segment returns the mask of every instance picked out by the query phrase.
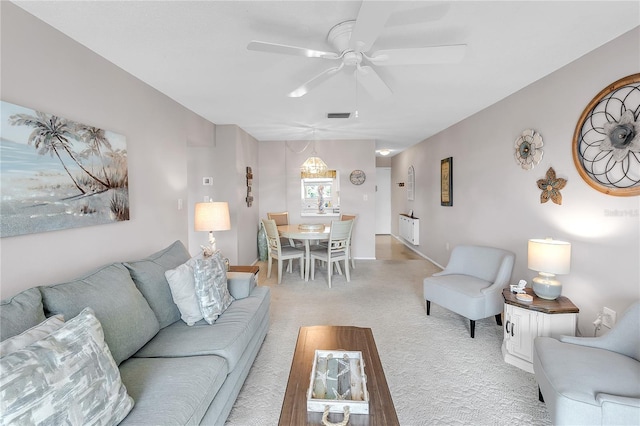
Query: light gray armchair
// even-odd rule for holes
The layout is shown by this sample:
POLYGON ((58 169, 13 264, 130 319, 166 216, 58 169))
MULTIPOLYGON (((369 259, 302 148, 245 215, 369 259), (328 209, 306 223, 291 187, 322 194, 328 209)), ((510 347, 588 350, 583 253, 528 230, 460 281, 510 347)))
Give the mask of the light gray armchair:
POLYGON ((470 337, 475 338, 475 321, 495 315, 497 325, 502 325, 501 318, 504 302, 501 291, 509 284, 515 260, 515 254, 506 250, 491 247, 467 245, 455 246, 451 254, 449 262, 444 270, 424 279, 423 286, 427 315, 430 315, 431 301, 470 320, 470 337))
POLYGON ((537 337, 534 342, 533 365, 540 392, 540 399, 546 403, 552 422, 556 425, 640 425, 640 302, 636 302, 622 315, 617 323, 607 334, 596 338, 563 336, 558 340, 548 337, 537 337))

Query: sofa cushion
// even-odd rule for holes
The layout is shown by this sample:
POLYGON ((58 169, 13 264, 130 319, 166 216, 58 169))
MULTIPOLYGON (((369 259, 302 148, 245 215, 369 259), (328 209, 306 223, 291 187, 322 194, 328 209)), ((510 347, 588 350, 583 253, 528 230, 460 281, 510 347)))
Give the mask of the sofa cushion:
POLYGON ((41 323, 27 330, 20 334, 0 342, 0 357, 1 357, 21 349, 44 338, 51 333, 64 325, 64 320, 62 315, 54 315, 41 323))
POLYGON ((190 327, 183 322, 179 321, 163 329, 133 357, 175 357, 205 355, 217 355, 226 359, 229 366, 229 372, 233 370, 251 340, 266 320, 268 322, 270 295, 268 287, 256 287, 249 297, 234 301, 213 325, 208 325, 205 321, 201 321, 190 327))
POLYGON ((229 306, 233 301, 228 289, 227 284, 226 268, 219 251, 211 256, 197 260, 194 271, 195 283, 195 290, 200 309, 205 320, 208 324, 213 324, 216 320, 229 306))
POLYGON ((17 351, 0 358, 0 398, 3 424, 84 424, 107 425, 116 424, 124 418, 134 405, 122 383, 119 371, 105 342, 100 324, 90 309, 85 309, 76 317, 68 321, 60 328, 43 339, 17 351))
MULTIPOLYGON (((222 358, 214 356, 198 356, 182 358, 132 358, 124 362, 120 367, 123 382, 136 403, 134 408, 120 425, 195 425, 199 424, 207 409, 227 377, 226 363, 222 358)), ((187 327, 182 321, 176 323, 187 327)))
POLYGON ((190 256, 181 241, 176 241, 168 247, 144 259, 132 262, 124 263, 129 270, 132 278, 138 288, 147 300, 157 318, 161 329, 180 319, 180 313, 178 308, 173 301, 169 285, 165 276, 166 271, 175 268, 189 260, 190 256))
POLYGON ((203 319, 198 300, 196 296, 194 270, 197 260, 203 257, 199 255, 190 259, 176 268, 165 271, 165 276, 169 284, 172 297, 180 312, 181 318, 186 324, 190 326, 203 319))
POLYGON ((66 318, 72 318, 79 314, 85 307, 91 307, 102 325, 107 343, 117 364, 119 364, 133 354, 155 335, 159 329, 158 321, 145 299, 132 281, 127 269, 121 264, 111 264, 79 279, 65 283, 40 288, 43 296, 43 303, 46 311, 52 314, 62 314, 66 318))
POLYGON ((30 288, 10 298, 0 302, 0 341, 19 334, 32 327, 36 326, 46 319, 43 308, 41 294, 39 288, 30 288))
POLYGON ((478 320, 486 317, 485 308, 486 301, 482 290, 489 287, 491 283, 475 277, 466 275, 443 275, 436 279, 424 278, 423 291, 425 300, 435 301, 436 299, 438 304, 448 309, 458 313, 471 320, 478 320))

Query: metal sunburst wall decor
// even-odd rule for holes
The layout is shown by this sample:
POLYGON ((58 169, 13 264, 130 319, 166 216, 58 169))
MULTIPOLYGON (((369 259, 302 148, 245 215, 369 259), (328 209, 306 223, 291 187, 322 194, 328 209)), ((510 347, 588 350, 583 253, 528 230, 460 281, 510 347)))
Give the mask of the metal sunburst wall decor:
POLYGON ((640 74, 633 74, 615 82, 601 91, 587 106, 578 121, 574 134, 572 150, 574 163, 580 175, 591 187, 606 194, 618 196, 632 196, 640 194, 640 74))
POLYGON ((543 143, 542 137, 536 130, 528 129, 523 131, 519 137, 515 141, 514 147, 515 149, 514 156, 517 164, 519 164, 523 169, 527 170, 531 169, 540 162, 543 156, 543 149, 542 151, 543 143))

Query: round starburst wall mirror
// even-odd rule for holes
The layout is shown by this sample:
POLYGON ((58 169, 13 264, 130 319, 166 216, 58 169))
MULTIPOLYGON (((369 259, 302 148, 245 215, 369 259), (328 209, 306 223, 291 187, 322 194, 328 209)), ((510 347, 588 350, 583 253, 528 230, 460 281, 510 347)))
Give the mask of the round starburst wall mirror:
POLYGON ((574 163, 582 179, 596 190, 610 195, 621 196, 632 196, 640 194, 640 74, 633 74, 615 82, 598 93, 587 106, 578 121, 574 134, 572 147, 574 163))

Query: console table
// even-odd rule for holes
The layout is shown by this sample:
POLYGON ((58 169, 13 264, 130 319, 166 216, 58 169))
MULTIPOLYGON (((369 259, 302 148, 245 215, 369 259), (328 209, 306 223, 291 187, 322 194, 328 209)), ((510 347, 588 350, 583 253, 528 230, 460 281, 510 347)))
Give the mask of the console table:
POLYGON ((561 296, 554 300, 547 300, 537 297, 530 287, 524 290, 533 297, 533 302, 523 302, 517 299, 516 295, 507 288, 503 290, 504 306, 504 338, 502 346, 502 353, 505 361, 533 374, 533 342, 536 337, 545 336, 558 338, 561 334, 575 336, 577 324, 577 317, 579 310, 568 298, 561 296))

